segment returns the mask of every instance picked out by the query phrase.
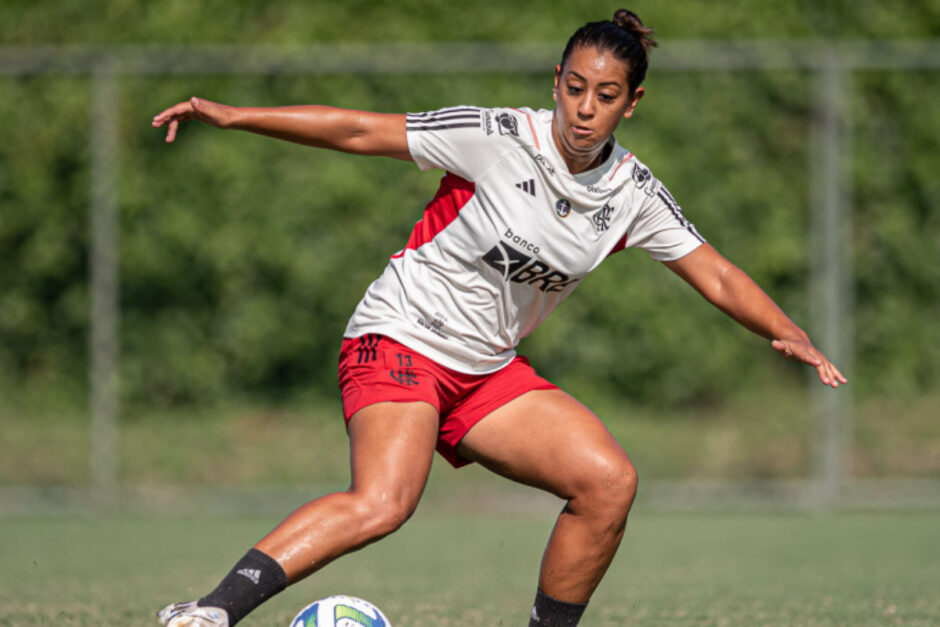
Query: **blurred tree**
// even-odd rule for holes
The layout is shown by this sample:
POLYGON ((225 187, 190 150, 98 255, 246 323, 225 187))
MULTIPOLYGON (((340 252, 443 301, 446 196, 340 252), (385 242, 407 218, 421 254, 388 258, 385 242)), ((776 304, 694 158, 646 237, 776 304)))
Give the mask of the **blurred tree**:
MULTIPOLYGON (((174 404, 212 401, 234 393, 283 398, 307 389, 334 394, 336 353, 347 317, 389 255, 401 247, 439 177, 396 161, 325 153, 252 136, 187 125, 176 145, 167 146, 147 122, 158 109, 193 94, 236 104, 266 105, 311 102, 389 111, 420 110, 461 103, 550 107, 550 67, 539 75, 124 77, 115 111, 121 122, 120 160, 122 355, 122 391, 131 402, 174 404)), ((654 52, 647 97, 617 137, 663 180, 707 239, 746 270, 804 326, 807 319, 810 77, 806 72, 656 73, 654 52)), ((928 104, 940 100, 940 79, 936 72, 859 73, 855 89, 855 257, 858 293, 858 390, 864 393, 934 389, 940 379, 940 338, 937 264, 940 113, 928 104)), ((0 126, 0 378, 7 383, 61 377, 84 378, 87 314, 88 79, 48 77, 1 80, 0 113, 17 123, 0 126)), ((803 370, 780 361, 757 339, 737 327, 642 253, 629 252, 612 257, 523 347, 544 374, 585 394, 672 405, 717 403, 743 385, 803 376, 803 370)), ((179 43, 298 44, 331 41, 519 40, 559 42, 585 20, 605 18, 586 0, 556 7, 522 2, 331 2, 111 2, 7 2, 0 5, 1 44, 179 43)), ((634 2, 632 7, 661 33, 664 48, 674 38, 936 37, 940 32, 940 8, 935 2, 715 3, 689 0, 675 3, 634 2)))

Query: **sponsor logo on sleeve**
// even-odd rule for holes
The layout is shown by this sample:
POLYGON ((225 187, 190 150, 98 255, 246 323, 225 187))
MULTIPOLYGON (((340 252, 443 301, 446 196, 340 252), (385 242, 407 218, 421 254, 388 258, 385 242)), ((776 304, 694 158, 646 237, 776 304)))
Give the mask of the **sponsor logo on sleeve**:
POLYGON ((519 135, 517 118, 513 115, 507 112, 502 112, 496 116, 496 121, 501 135, 512 135, 518 137, 519 135))
POLYGON ((643 189, 647 195, 651 197, 655 195, 660 185, 659 181, 653 177, 649 169, 638 164, 634 164, 632 177, 638 188, 643 189))
POLYGON ((641 188, 649 181, 652 176, 650 170, 635 163, 633 170, 633 178, 638 187, 641 188))
POLYGON ((482 118, 483 129, 487 136, 491 136, 494 132, 493 116, 490 111, 484 111, 482 118))

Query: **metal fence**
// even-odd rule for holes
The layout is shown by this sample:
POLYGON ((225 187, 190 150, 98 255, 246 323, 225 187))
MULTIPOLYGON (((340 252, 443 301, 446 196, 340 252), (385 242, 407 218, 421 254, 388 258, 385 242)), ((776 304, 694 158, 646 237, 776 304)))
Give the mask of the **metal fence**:
MULTIPOLYGON (((101 504, 111 501, 118 490, 116 455, 119 408, 117 387, 119 362, 118 252, 117 159, 119 120, 113 107, 121 77, 147 75, 228 74, 238 75, 448 73, 528 73, 542 71, 558 62, 556 44, 445 43, 437 44, 343 44, 323 46, 123 46, 89 47, 62 46, 0 47, 0 76, 81 75, 92 76, 90 255, 91 314, 89 373, 91 428, 91 493, 76 497, 101 504)), ((655 71, 742 72, 794 69, 811 72, 814 83, 809 143, 816 158, 809 168, 812 216, 811 331, 848 376, 854 372, 852 268, 851 264, 852 192, 848 166, 852 148, 850 106, 853 73, 862 70, 935 70, 940 68, 940 41, 672 41, 656 54, 655 71)), ((828 393, 817 384, 814 403, 819 420, 818 450, 813 478, 806 482, 732 486, 700 483, 662 484, 653 489, 663 503, 766 502, 768 497, 778 502, 823 506, 854 503, 873 493, 886 503, 933 503, 938 490, 935 482, 882 483, 861 492, 843 476, 843 459, 851 434, 852 396, 828 393)), ((23 500, 23 492, 7 490, 0 502, 15 503, 23 500)))

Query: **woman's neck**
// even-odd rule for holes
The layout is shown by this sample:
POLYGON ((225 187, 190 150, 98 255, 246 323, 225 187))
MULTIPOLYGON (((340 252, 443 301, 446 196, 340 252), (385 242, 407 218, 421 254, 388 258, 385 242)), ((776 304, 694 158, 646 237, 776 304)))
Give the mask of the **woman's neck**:
POLYGON ((596 168, 609 156, 611 145, 609 139, 601 144, 589 150, 578 149, 570 145, 563 133, 559 132, 553 119, 552 130, 552 137, 558 152, 571 174, 578 174, 596 168))

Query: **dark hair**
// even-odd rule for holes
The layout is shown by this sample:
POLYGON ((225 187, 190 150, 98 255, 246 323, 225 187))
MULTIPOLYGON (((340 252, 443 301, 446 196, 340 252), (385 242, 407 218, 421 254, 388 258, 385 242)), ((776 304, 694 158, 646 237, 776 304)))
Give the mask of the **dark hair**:
POLYGON ((587 23, 576 31, 569 40, 563 53, 561 64, 563 69, 574 47, 595 47, 601 51, 608 51, 626 63, 628 68, 628 86, 631 94, 641 85, 645 77, 648 65, 648 51, 659 44, 651 38, 655 31, 645 26, 636 14, 626 9, 619 9, 614 14, 612 19, 587 23))

